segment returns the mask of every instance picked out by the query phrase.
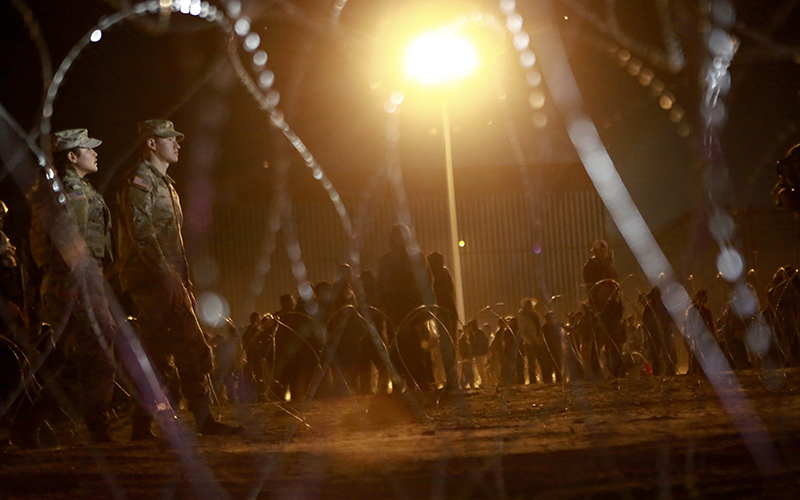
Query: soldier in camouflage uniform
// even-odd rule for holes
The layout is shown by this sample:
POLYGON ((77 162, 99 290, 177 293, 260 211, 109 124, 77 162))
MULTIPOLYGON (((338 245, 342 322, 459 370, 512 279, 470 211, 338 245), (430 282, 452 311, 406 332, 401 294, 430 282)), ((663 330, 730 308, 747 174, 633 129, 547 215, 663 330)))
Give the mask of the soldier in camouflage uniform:
POLYGON ((43 322, 49 323, 55 332, 56 348, 47 358, 39 373, 45 388, 36 400, 27 402, 28 407, 21 410, 11 430, 12 440, 23 449, 39 447, 38 432, 41 424, 61 406, 84 419, 90 438, 95 442, 111 442, 108 432, 107 416, 114 385, 114 370, 111 343, 115 328, 105 293, 103 273, 113 263, 110 213, 100 194, 84 179, 86 175, 97 171, 97 153, 93 150, 102 142, 89 137, 87 129, 71 129, 55 133, 53 140, 54 162, 58 178, 49 167, 29 196, 33 213, 30 238, 33 258, 42 272, 40 316, 43 322))
MULTIPOLYGON (((136 310, 141 339, 155 365, 163 372, 173 359, 180 375, 182 391, 195 418, 198 432, 209 435, 239 434, 244 429, 223 424, 214 419, 209 410, 209 391, 207 377, 213 368, 213 355, 204 333, 201 329, 194 311, 195 304, 181 232, 183 217, 179 198, 172 178, 166 173, 171 163, 178 162, 179 144, 184 135, 174 130, 173 122, 155 119, 139 123, 139 138, 142 143, 142 159, 126 176, 117 198, 120 214, 119 235, 120 283, 124 291, 129 293, 136 310)), ((153 401, 142 401, 143 408, 138 406, 133 415, 132 440, 152 439, 153 401)))
POLYGON ((22 303, 23 293, 19 267, 16 255, 16 248, 10 241, 2 230, 4 217, 9 212, 4 202, 0 199, 0 317, 0 333, 6 333, 6 327, 5 323, 6 317, 19 316, 18 310, 22 303))
POLYGON ((13 268, 17 266, 16 255, 16 249, 10 242, 8 238, 2 230, 4 217, 7 215, 8 210, 4 202, 0 199, 0 266, 7 268, 13 268))

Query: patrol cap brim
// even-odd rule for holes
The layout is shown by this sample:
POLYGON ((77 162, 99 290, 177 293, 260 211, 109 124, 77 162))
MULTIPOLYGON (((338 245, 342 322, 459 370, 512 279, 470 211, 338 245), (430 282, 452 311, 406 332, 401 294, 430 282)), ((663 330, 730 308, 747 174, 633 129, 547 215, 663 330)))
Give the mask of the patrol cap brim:
POLYGON ((102 141, 94 138, 89 138, 86 142, 78 146, 78 147, 85 148, 94 148, 100 146, 102 143, 102 141))
POLYGON ((159 137, 169 138, 170 137, 176 137, 176 140, 179 142, 183 140, 185 136, 184 134, 173 130, 174 131, 169 131, 159 134, 155 134, 159 137))
POLYGON ((139 138, 143 141, 150 137, 157 137, 166 138, 175 137, 180 142, 185 138, 184 134, 179 132, 174 129, 174 125, 171 121, 162 119, 151 119, 139 123, 138 128, 139 138))
POLYGON ((169 132, 155 133, 144 135, 139 139, 143 141, 150 137, 155 137, 166 138, 175 137, 178 142, 180 142, 186 137, 182 133, 175 131, 169 132))

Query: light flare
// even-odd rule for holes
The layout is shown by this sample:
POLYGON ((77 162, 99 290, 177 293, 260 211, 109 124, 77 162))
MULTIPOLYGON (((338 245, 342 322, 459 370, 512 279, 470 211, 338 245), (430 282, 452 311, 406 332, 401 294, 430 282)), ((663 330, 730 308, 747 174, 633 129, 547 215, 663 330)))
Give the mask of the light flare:
POLYGON ((436 85, 454 82, 472 74, 480 64, 474 45, 465 37, 448 31, 436 31, 422 34, 410 42, 407 48, 404 61, 404 69, 408 77, 425 85, 436 85))

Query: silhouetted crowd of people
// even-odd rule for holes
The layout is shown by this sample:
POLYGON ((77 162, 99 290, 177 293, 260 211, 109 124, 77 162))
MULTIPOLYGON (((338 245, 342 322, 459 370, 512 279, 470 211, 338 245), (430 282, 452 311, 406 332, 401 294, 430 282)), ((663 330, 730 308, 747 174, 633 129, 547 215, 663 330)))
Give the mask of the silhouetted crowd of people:
POLYGON ((438 251, 425 258, 419 250, 407 251, 407 228, 397 225, 392 232, 392 249, 382 260, 378 276, 367 270, 357 277, 348 265, 342 265, 336 281, 315 283, 311 297, 296 300, 290 295, 281 296, 281 310, 268 314, 254 313, 240 335, 242 345, 239 375, 228 389, 228 398, 305 400, 321 396, 383 393, 400 390, 467 389, 638 376, 699 375, 730 370, 795 366, 800 362, 800 342, 798 335, 800 276, 791 268, 781 268, 767 288, 768 303, 761 307, 751 285, 735 288, 723 309, 715 316, 708 305, 709 293, 705 288, 696 291, 687 309, 669 311, 662 298, 663 283, 638 297, 635 313, 624 317, 623 299, 611 252, 604 240, 595 241, 584 269, 585 301, 561 321, 550 306, 529 297, 522 298, 516 315, 496 315, 494 324, 473 318, 463 323, 456 321, 452 281, 438 251))

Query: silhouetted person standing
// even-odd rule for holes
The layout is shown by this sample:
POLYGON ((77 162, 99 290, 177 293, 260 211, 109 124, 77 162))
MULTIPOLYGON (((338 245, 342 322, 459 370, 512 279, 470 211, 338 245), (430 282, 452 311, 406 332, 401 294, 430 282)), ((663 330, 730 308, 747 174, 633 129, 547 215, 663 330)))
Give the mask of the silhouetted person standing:
POLYGON ((800 144, 796 144, 790 148, 784 158, 777 162, 776 171, 777 169, 778 181, 771 192, 776 205, 780 208, 788 210, 794 213, 796 217, 800 217, 800 144))
MULTIPOLYGON (((376 361, 376 352, 365 321, 361 315, 362 309, 357 291, 359 285, 350 265, 345 263, 339 266, 337 279, 333 285, 333 314, 328 323, 328 336, 323 354, 323 361, 331 360, 330 373, 334 391, 339 395, 364 394, 371 392, 372 363, 376 361)), ((363 292, 360 298, 365 299, 363 292)))
POLYGON ((702 371, 700 359, 708 355, 707 349, 716 343, 715 332, 715 324, 711 310, 707 305, 708 299, 708 291, 705 289, 698 290, 692 303, 686 312, 685 325, 687 335, 686 336, 689 342, 689 367, 687 373, 694 374, 698 374, 702 371))
POLYGON ((480 387, 487 387, 489 383, 489 377, 487 371, 487 366, 490 342, 489 338, 479 327, 476 319, 471 319, 465 326, 464 335, 468 335, 471 352, 473 357, 475 370, 480 380, 480 387))
POLYGON ((652 365, 654 376, 676 375, 676 352, 674 338, 676 326, 669 312, 661 299, 661 292, 658 287, 654 287, 646 296, 646 304, 643 314, 642 322, 648 337, 650 361, 652 365))
POLYGON ((535 310, 536 300, 528 297, 522 299, 520 309, 517 314, 519 329, 519 335, 522 341, 522 348, 524 356, 527 360, 529 384, 536 384, 536 367, 538 363, 542 376, 543 382, 548 383, 552 381, 552 376, 548 378, 548 374, 552 375, 552 363, 546 350, 542 333, 540 318, 538 314, 535 310))
POLYGON ((723 309, 720 321, 720 340, 725 354, 732 369, 737 370, 748 369, 752 367, 746 341, 748 333, 756 320, 758 312, 757 304, 749 311, 740 305, 746 303, 741 294, 750 293, 754 299, 755 295, 751 290, 736 289, 732 294, 723 309), (738 301, 739 307, 735 307, 738 301))
POLYGON ((589 302, 598 320, 595 324, 595 346, 593 346, 593 355, 599 354, 601 348, 605 348, 605 352, 608 368, 612 376, 617 377, 624 375, 624 366, 622 358, 622 345, 625 341, 626 334, 623 321, 623 305, 617 289, 617 274, 613 266, 614 261, 613 254, 604 240, 595 240, 592 244, 590 258, 584 266, 583 271, 584 282, 588 288, 589 302))
POLYGON ((271 347, 271 337, 261 328, 262 322, 262 315, 258 312, 252 312, 250 316, 250 323, 246 326, 242 336, 242 348, 245 355, 246 363, 244 369, 246 378, 252 385, 252 389, 254 397, 257 401, 262 401, 267 399, 266 368, 267 357, 271 347))
POLYGON ((503 357, 501 372, 501 386, 520 385, 524 385, 525 381, 524 368, 521 352, 522 341, 519 335, 518 321, 516 317, 508 317, 501 330, 495 335, 500 337, 502 341, 503 357))
POLYGON ((560 383, 563 378, 563 370, 564 336, 562 327, 557 321, 556 313, 548 311, 545 315, 545 322, 542 327, 543 336, 545 341, 545 348, 547 351, 547 355, 551 362, 551 371, 544 377, 546 382, 551 382, 554 374, 556 383, 560 383))
POLYGON ((458 388, 455 349, 455 340, 458 331, 458 315, 455 300, 455 288, 453 278, 448 268, 444 266, 445 261, 444 256, 438 252, 431 252, 427 258, 433 277, 433 287, 438 308, 437 313, 438 320, 437 325, 442 356, 448 387, 453 388, 458 388))
POLYGON ((416 386, 423 390, 428 390, 435 382, 430 354, 422 348, 422 341, 427 339, 421 337, 420 332, 426 329, 425 323, 428 319, 428 315, 409 316, 413 311, 422 305, 433 305, 435 301, 431 273, 424 255, 418 250, 411 248, 410 231, 404 224, 397 224, 392 229, 390 235, 390 251, 381 257, 378 274, 378 284, 380 295, 380 309, 384 311, 392 323, 391 327, 395 334, 389 341, 393 343, 392 356, 393 363, 408 384, 412 387, 416 386))

